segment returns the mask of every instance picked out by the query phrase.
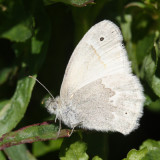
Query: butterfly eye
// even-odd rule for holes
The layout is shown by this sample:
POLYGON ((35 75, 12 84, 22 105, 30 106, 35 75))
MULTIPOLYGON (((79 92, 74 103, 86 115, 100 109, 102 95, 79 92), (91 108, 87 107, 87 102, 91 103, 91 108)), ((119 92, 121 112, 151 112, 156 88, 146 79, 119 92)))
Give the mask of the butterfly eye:
POLYGON ((104 37, 102 37, 101 36, 100 41, 103 41, 104 39, 104 37))

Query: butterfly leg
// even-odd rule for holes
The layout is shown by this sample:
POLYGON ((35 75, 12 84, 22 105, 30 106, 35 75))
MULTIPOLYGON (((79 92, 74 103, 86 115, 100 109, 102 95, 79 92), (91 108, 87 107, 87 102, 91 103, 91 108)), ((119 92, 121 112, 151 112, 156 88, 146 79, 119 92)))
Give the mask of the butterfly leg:
POLYGON ((58 117, 56 113, 55 122, 56 123, 58 117))
POLYGON ((69 135, 69 138, 71 136, 74 130, 74 128, 77 126, 73 127, 69 135))
POLYGON ((69 138, 71 136, 74 130, 74 128, 82 124, 82 122, 78 122, 80 123, 75 124, 71 131, 69 135, 69 138))
POLYGON ((62 126, 61 128, 61 120, 59 120, 59 128, 57 134, 56 139, 59 137, 62 126))

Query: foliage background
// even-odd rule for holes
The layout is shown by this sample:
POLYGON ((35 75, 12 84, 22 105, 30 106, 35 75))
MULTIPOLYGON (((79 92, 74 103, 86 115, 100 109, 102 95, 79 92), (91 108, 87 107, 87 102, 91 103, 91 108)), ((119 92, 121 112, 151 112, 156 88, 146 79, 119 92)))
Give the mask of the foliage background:
MULTIPOLYGON (((160 2, 155 0, 143 0, 139 1, 119 0, 97 0, 93 1, 83 0, 76 1, 72 0, 32 0, 24 0, 10 1, 0 0, 0 136, 13 130, 29 125, 45 121, 55 117, 48 114, 41 102, 48 95, 39 85, 35 85, 35 80, 28 78, 28 75, 38 76, 38 79, 52 92, 54 96, 58 95, 66 66, 72 52, 79 41, 88 29, 94 24, 105 19, 109 19, 118 25, 121 29, 124 39, 124 43, 128 52, 129 58, 132 62, 133 71, 140 79, 144 88, 146 99, 144 110, 144 115, 141 120, 139 129, 127 136, 124 136, 118 133, 103 133, 88 131, 76 133, 69 138, 60 139, 43 142, 35 142, 31 144, 14 146, 6 149, 0 152, 0 159, 4 160, 8 158, 15 160, 21 159, 61 159, 65 160, 70 159, 92 159, 97 160, 101 158, 106 160, 109 159, 134 159, 160 159, 160 142, 159 144, 160 127, 159 123, 160 119, 160 63, 159 64, 160 48, 159 34, 160 28, 160 2), (138 150, 130 150, 134 148, 138 150)), ((35 133, 40 134, 38 131, 34 130, 35 133)))

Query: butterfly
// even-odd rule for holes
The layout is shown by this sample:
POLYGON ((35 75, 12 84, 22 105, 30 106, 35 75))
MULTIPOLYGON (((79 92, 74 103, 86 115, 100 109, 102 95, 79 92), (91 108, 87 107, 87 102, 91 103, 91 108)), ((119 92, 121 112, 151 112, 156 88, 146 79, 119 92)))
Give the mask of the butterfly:
POLYGON ((128 134, 139 126, 139 120, 143 113, 144 98, 142 85, 136 76, 132 74, 131 65, 130 61, 128 59, 127 53, 122 42, 123 40, 121 32, 117 26, 112 22, 108 20, 104 20, 91 27, 87 33, 84 36, 76 47, 70 59, 66 69, 60 91, 60 95, 54 99, 54 97, 50 98, 46 101, 46 107, 51 114, 55 114, 58 120, 73 129, 76 127, 84 128, 84 129, 108 132, 108 131, 119 132, 125 135, 128 134))

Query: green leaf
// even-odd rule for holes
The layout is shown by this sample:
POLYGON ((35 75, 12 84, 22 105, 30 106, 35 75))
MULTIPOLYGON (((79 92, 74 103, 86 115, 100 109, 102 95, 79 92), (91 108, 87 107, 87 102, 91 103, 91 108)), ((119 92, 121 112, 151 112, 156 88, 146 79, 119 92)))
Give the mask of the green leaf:
POLYGON ((160 97, 160 77, 157 77, 155 74, 152 79, 152 87, 153 89, 155 94, 160 97))
POLYGON ((152 83, 152 79, 155 73, 157 64, 156 63, 157 60, 155 59, 157 59, 156 56, 155 52, 150 53, 149 55, 145 56, 144 61, 143 59, 143 64, 141 72, 142 77, 144 77, 148 82, 150 84, 152 83))
POLYGON ((156 70, 154 75, 152 79, 152 87, 156 95, 160 97, 160 74, 159 69, 160 71, 160 64, 159 66, 160 62, 159 60, 160 54, 160 33, 159 32, 155 32, 157 33, 156 36, 157 39, 156 39, 154 44, 156 56, 156 70))
POLYGON ((3 32, 3 34, 2 32, 0 36, 3 38, 6 38, 12 41, 19 42, 23 42, 30 38, 32 34, 30 29, 26 26, 23 24, 16 24, 16 25, 10 28, 9 30, 3 32))
POLYGON ((73 143, 69 146, 63 150, 63 154, 62 151, 60 155, 60 160, 76 160, 74 159, 88 160, 89 158, 86 152, 87 148, 87 146, 84 142, 80 141, 77 141, 73 143))
POLYGON ((17 42, 23 42, 30 38, 32 36, 33 28, 33 21, 32 17, 26 9, 25 5, 27 5, 22 1, 18 0, 14 2, 6 2, 5 5, 7 12, 3 13, 1 18, 3 21, 3 22, 0 26, 0 37, 9 39, 9 40, 17 42))
POLYGON ((0 138, 0 150, 13 145, 16 145, 24 143, 32 143, 38 141, 43 141, 52 139, 56 140, 55 139, 63 137, 68 137, 69 135, 69 130, 61 130, 57 138, 57 133, 58 127, 52 124, 47 122, 44 122, 40 124, 36 124, 22 128, 16 131, 5 134, 0 138))
POLYGON ((0 71, 0 85, 2 85, 8 78, 12 70, 12 68, 11 68, 7 67, 9 68, 5 68, 1 70, 0 71))
MULTIPOLYGON (((35 84, 35 80, 34 80, 30 78, 26 77, 19 80, 17 85, 16 90, 13 96, 3 107, 3 108, 1 107, 0 114, 1 115, 3 115, 0 118, 0 137, 5 133, 9 131, 14 128, 17 124, 23 117, 29 102, 33 88, 34 84, 35 84)), ((1 106, 4 104, 4 102, 3 101, 0 105, 1 106)))
MULTIPOLYGON (((153 90, 156 95, 160 97, 160 83, 159 66, 158 67, 159 59, 159 51, 160 53, 159 48, 159 40, 157 43, 156 40, 154 40, 154 46, 150 54, 146 56, 145 57, 143 61, 143 65, 141 69, 141 77, 147 81, 149 85, 153 90)), ((156 37, 155 39, 157 39, 156 37)))
POLYGON ((95 156, 91 159, 94 160, 103 160, 100 158, 101 157, 95 156))
POLYGON ((141 145, 139 150, 138 151, 134 149, 133 149, 127 154, 127 158, 126 158, 122 160, 160 160, 160 141, 157 141, 149 139, 149 140, 144 141, 142 145, 141 145))
POLYGON ((142 149, 146 147, 147 147, 148 150, 160 149, 160 141, 156 141, 151 139, 147 139, 149 140, 144 141, 140 147, 140 149, 142 149))
POLYGON ((0 151, 0 160, 6 160, 6 159, 2 151, 0 151))
POLYGON ((142 159, 145 155, 147 153, 147 149, 145 148, 137 151, 136 149, 133 149, 130 151, 129 152, 127 155, 127 158, 122 159, 125 160, 142 160, 142 159))
POLYGON ((14 160, 36 160, 36 158, 29 152, 24 144, 20 144, 22 145, 13 146, 9 148, 5 149, 5 152, 9 159, 14 160))
POLYGON ((144 0, 144 3, 138 2, 134 2, 130 3, 127 5, 125 6, 128 7, 139 7, 141 9, 145 9, 143 10, 150 11, 151 12, 156 11, 157 7, 155 6, 156 4, 155 5, 153 1, 153 5, 152 2, 148 2, 150 1, 146 2, 144 0))
POLYGON ((132 43, 130 42, 132 39, 132 34, 131 29, 132 19, 133 19, 131 15, 129 14, 125 14, 124 17, 119 16, 116 18, 118 21, 120 25, 123 37, 127 44, 128 43, 132 43))
POLYGON ((158 100, 152 102, 149 104, 148 104, 147 108, 148 108, 152 111, 156 112, 160 112, 160 99, 156 99, 158 100))
POLYGON ((129 57, 129 60, 131 60, 132 68, 134 72, 135 72, 138 77, 139 75, 139 71, 138 62, 136 50, 136 47, 132 40, 132 32, 131 27, 133 19, 133 18, 130 14, 126 14, 123 16, 119 16, 116 18, 118 21, 120 25, 123 37, 125 42, 125 46, 129 57))
POLYGON ((147 155, 143 158, 141 159, 144 160, 160 160, 160 153, 158 148, 157 150, 153 150, 146 154, 147 155))
POLYGON ((154 45, 155 37, 155 33, 151 34, 150 34, 144 37, 143 39, 138 41, 136 48, 136 52, 138 64, 141 64, 145 56, 149 54, 151 51, 154 45))
POLYGON ((148 95, 145 95, 145 101, 144 106, 149 106, 152 102, 151 96, 150 98, 148 95))
POLYGON ((150 140, 147 140, 144 142, 143 143, 140 147, 140 149, 144 149, 147 148, 148 150, 148 151, 145 156, 142 160, 160 160, 160 141, 157 141, 149 139, 150 140))
POLYGON ((129 4, 125 6, 128 7, 135 7, 144 8, 142 9, 146 8, 146 5, 144 3, 138 2, 131 2, 133 3, 129 3, 129 4))
POLYGON ((50 140, 47 144, 41 141, 33 143, 32 149, 33 151, 33 153, 36 157, 44 155, 47 153, 52 151, 53 152, 60 149, 61 145, 63 141, 63 139, 58 139, 56 140, 50 140))
POLYGON ((94 0, 77 0, 79 1, 75 0, 43 0, 43 1, 45 5, 50 5, 55 3, 60 2, 71 5, 78 7, 83 7, 87 5, 88 4, 93 4, 94 2, 94 0))

